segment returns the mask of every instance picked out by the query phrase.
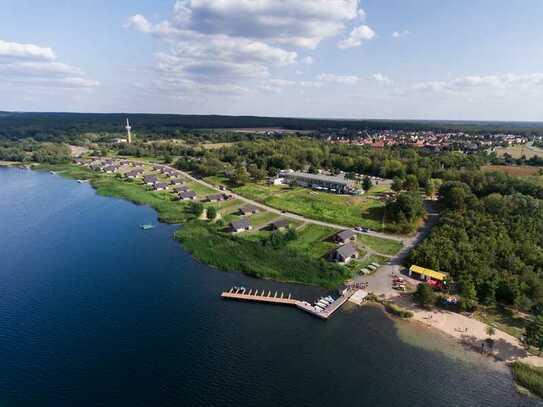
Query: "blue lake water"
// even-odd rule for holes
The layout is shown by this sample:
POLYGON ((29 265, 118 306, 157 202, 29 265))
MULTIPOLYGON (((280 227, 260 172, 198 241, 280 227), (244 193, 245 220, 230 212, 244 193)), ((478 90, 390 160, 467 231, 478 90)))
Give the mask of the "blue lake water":
MULTIPOLYGON (((162 224, 149 231, 139 230, 138 224, 158 222, 155 211, 122 200, 97 196, 90 186, 49 174, 15 169, 0 169, 0 360, 3 368, 0 377, 0 406, 132 406, 286 406, 534 406, 542 403, 516 394, 507 371, 475 357, 465 359, 411 345, 399 339, 397 325, 375 308, 345 308, 325 323, 293 308, 222 301, 219 292, 234 285, 286 290, 301 298, 313 299, 322 293, 320 289, 255 280, 236 273, 223 273, 196 262, 171 238, 176 226, 162 224)), ((436 335, 435 342, 448 347, 447 342, 436 335)))

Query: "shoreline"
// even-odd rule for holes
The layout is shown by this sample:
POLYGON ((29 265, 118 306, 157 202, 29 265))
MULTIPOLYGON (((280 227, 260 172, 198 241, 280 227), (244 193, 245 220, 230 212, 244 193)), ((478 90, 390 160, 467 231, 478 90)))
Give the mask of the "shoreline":
MULTIPOLYGON (((423 328, 428 328, 435 329, 449 336, 466 348, 472 351, 480 353, 483 348, 482 345, 489 337, 485 330, 490 326, 474 318, 469 317, 453 312, 434 308, 430 310, 425 310, 420 308, 415 305, 405 297, 393 299, 393 302, 405 309, 411 311, 414 315, 406 321, 413 322, 423 328)), ((530 354, 523 346, 518 339, 496 328, 495 333, 491 338, 495 342, 491 352, 484 353, 498 361, 510 364, 516 361, 529 364, 536 367, 543 367, 543 357, 530 354)))
MULTIPOLYGON (((422 328, 432 328, 447 335, 473 352, 480 348, 480 343, 487 339, 486 329, 488 325, 478 320, 455 313, 443 310, 422 310, 403 297, 396 297, 391 300, 398 305, 412 312, 413 317, 404 321, 414 322, 422 328)), ((515 361, 520 361, 538 367, 543 367, 543 357, 528 354, 517 339, 502 331, 496 329, 496 333, 493 337, 495 353, 491 356, 498 361, 509 364, 515 361)), ((184 243, 177 234, 192 221, 186 216, 181 222, 162 217, 161 211, 150 203, 140 201, 120 193, 106 196, 114 196, 138 204, 148 205, 156 211, 160 222, 180 225, 172 237, 179 242, 184 250, 191 254, 195 261, 210 267, 218 271, 224 271, 231 272, 236 270, 226 269, 217 264, 211 263, 195 255, 190 248, 185 247, 184 243)), ((247 273, 242 270, 237 270, 251 277, 266 280, 270 280, 288 284, 297 284, 327 289, 321 285, 286 279, 282 279, 278 276, 261 276, 247 273)), ((45 171, 50 170, 46 165, 33 165, 32 170, 45 171)), ((376 303, 389 318, 400 319, 389 314, 381 304, 376 303)), ((90 184, 96 192, 100 194, 99 187, 91 180, 90 184)), ((68 173, 60 172, 59 175, 72 179, 77 179, 68 173)), ((26 166, 17 166, 22 169, 26 166)), ((100 175, 94 176, 99 179, 100 175)))

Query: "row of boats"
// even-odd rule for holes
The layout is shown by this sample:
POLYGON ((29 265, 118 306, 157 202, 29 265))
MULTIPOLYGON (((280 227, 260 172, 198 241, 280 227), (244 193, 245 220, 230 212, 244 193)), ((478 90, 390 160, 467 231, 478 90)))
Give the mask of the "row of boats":
POLYGON ((314 302, 313 308, 318 312, 322 312, 329 306, 334 302, 337 300, 331 296, 326 296, 328 297, 323 297, 318 300, 314 302))

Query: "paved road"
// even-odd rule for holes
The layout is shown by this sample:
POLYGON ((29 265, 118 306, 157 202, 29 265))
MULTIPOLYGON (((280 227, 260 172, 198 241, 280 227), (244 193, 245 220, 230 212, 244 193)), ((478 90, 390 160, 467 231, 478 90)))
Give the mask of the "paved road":
MULTIPOLYGON (((421 242, 429 233, 433 225, 438 221, 439 215, 437 211, 435 202, 429 201, 425 201, 425 205, 428 215, 427 221, 424 225, 415 235, 404 240, 404 246, 400 252, 391 258, 388 263, 380 268, 373 274, 369 276, 361 276, 356 279, 357 282, 367 282, 368 286, 367 291, 374 293, 376 295, 388 298, 394 297, 399 295, 399 291, 392 289, 392 281, 391 274, 399 274, 404 260, 411 250, 421 242)), ((416 285, 419 281, 403 276, 416 285)))

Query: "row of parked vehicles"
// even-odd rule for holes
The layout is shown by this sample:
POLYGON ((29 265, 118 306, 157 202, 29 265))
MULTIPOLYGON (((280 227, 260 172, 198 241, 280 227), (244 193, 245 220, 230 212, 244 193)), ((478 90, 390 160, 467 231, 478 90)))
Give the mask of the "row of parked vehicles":
POLYGON ((323 297, 318 300, 314 303, 314 308, 317 312, 321 312, 325 310, 328 306, 332 304, 335 300, 336 299, 331 296, 326 296, 328 297, 323 297))

